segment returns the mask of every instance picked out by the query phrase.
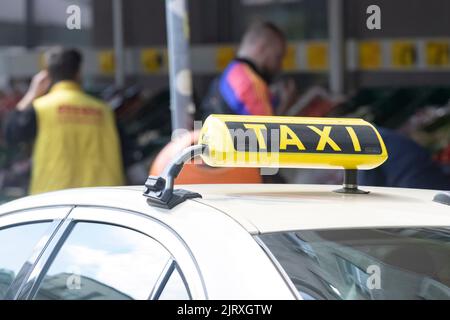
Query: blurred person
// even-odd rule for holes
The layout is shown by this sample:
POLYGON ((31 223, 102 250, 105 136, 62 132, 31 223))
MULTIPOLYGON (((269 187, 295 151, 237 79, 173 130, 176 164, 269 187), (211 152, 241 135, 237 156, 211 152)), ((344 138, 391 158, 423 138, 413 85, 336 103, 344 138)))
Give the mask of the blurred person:
POLYGON ((372 186, 421 189, 442 190, 450 190, 450 176, 446 175, 434 161, 426 149, 417 144, 412 140, 398 133, 388 129, 378 128, 387 148, 389 156, 388 160, 381 166, 373 170, 359 172, 359 182, 361 185, 372 186))
POLYGON ((120 141, 112 110, 104 103, 84 93, 80 85, 82 58, 81 53, 73 49, 55 48, 46 53, 46 70, 40 72, 32 78, 31 84, 26 94, 6 120, 4 128, 6 141, 10 145, 26 142, 34 142, 32 157, 32 174, 29 193, 34 194, 70 188, 124 185, 124 177, 120 141))
POLYGON ((277 86, 280 93, 277 98, 271 91, 270 86, 281 71, 284 57, 286 53, 287 43, 284 33, 276 26, 269 22, 259 22, 250 26, 243 37, 236 57, 228 66, 220 77, 213 81, 208 93, 202 104, 203 118, 211 114, 267 115, 284 114, 287 109, 294 103, 298 96, 294 81, 290 79, 277 86))
MULTIPOLYGON (((175 182, 177 185, 200 184, 258 184, 263 182, 259 169, 251 168, 212 168, 204 164, 197 164, 192 161, 184 166, 175 182)), ((192 131, 181 136, 169 143, 158 155, 153 163, 149 176, 160 176, 166 167, 180 152, 193 145, 197 144, 200 136, 200 131, 192 131)))
MULTIPOLYGON (((381 166, 372 170, 358 170, 358 183, 363 186, 422 189, 437 190, 450 190, 450 178, 433 159, 428 151, 409 138, 391 130, 378 127, 377 129, 384 140, 389 156, 387 161, 381 166)), ((325 184, 336 185, 341 183, 343 178, 343 170, 295 169, 281 169, 282 174, 289 183, 298 184, 325 184)))

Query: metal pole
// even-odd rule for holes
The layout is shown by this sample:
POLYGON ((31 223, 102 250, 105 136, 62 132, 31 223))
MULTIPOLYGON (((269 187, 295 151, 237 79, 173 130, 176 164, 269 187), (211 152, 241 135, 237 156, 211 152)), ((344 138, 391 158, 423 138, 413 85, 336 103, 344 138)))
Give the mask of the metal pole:
POLYGON ((113 36, 114 46, 115 68, 115 83, 118 88, 123 88, 125 81, 125 66, 124 49, 123 26, 123 11, 122 0, 113 0, 112 6, 113 10, 113 36))
POLYGON ((168 47, 169 67, 171 98, 172 126, 172 130, 185 129, 190 129, 192 126, 192 116, 195 111, 195 107, 192 98, 192 75, 190 61, 190 50, 189 45, 190 35, 187 0, 166 0, 166 11, 167 29, 168 47))
POLYGON ((346 46, 344 32, 344 0, 328 0, 328 13, 329 35, 329 51, 330 61, 329 82, 330 90, 333 94, 340 95, 345 93, 345 83, 346 61, 346 46))
POLYGON ((25 25, 25 46, 27 49, 31 49, 35 44, 35 37, 34 39, 35 32, 35 28, 34 23, 35 25, 34 16, 34 1, 30 0, 26 0, 25 3, 25 20, 26 18, 25 25))

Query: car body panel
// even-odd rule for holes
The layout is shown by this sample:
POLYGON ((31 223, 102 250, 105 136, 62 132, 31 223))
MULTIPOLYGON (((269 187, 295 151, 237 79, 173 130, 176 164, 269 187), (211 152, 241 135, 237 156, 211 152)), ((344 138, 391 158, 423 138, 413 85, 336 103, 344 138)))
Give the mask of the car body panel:
MULTIPOLYGON (((117 214, 117 210, 125 210, 131 213, 157 221, 179 238, 180 243, 184 243, 194 258, 206 289, 204 298, 213 299, 294 299, 295 295, 282 278, 278 270, 249 232, 234 220, 221 212, 207 205, 194 201, 187 201, 170 211, 149 206, 141 193, 141 188, 100 188, 98 189, 84 189, 65 191, 30 197, 7 204, 0 208, 0 221, 12 211, 27 210, 31 208, 46 208, 63 205, 76 206, 70 218, 80 215, 79 210, 83 210, 85 219, 89 218, 89 209, 93 212, 103 211, 110 221, 117 214)), ((120 222, 125 225, 129 225, 134 218, 124 212, 120 222)), ((168 241, 161 231, 151 236, 162 243, 168 241)), ((197 285, 194 293, 196 298, 202 298, 197 285)), ((147 224, 143 222, 139 230, 145 232, 147 224)), ((39 275, 32 273, 34 280, 39 275)), ((96 218, 93 213, 91 218, 96 218)))
POLYGON ((346 195, 334 193, 338 186, 289 185, 193 185, 180 187, 202 194, 202 199, 190 200, 169 211, 165 209, 150 207, 143 196, 141 187, 83 189, 64 191, 30 197, 3 205, 0 209, 0 216, 6 212, 15 210, 56 205, 89 205, 118 208, 139 212, 169 222, 181 212, 185 212, 190 203, 200 203, 224 213, 237 222, 251 234, 296 230, 337 229, 348 228, 381 227, 450 226, 450 209, 446 205, 433 202, 433 198, 439 191, 366 187, 362 189, 372 192, 367 195, 346 195))
MULTIPOLYGON (((357 228, 438 227, 450 227, 450 207, 432 201, 436 192, 432 191, 377 188, 364 188, 372 193, 365 195, 343 195, 332 192, 339 187, 327 186, 297 185, 204 185, 200 186, 182 186, 182 188, 202 194, 202 198, 189 200, 170 210, 150 206, 144 196, 142 187, 104 188, 69 190, 29 197, 0 206, 0 223, 15 216, 11 213, 38 208, 59 208, 67 214, 68 208, 75 207, 68 219, 102 220, 133 227, 137 230, 147 234, 166 246, 171 246, 170 252, 177 251, 176 258, 182 256, 180 265, 188 265, 185 272, 189 272, 193 298, 206 299, 290 299, 299 298, 280 269, 254 236, 267 233, 300 230, 347 229, 357 228), (178 250, 173 240, 178 239, 178 250), (180 250, 180 245, 185 247, 186 251, 180 250), (193 260, 187 264, 188 256, 193 260)), ((37 271, 31 275, 37 280, 37 271)))

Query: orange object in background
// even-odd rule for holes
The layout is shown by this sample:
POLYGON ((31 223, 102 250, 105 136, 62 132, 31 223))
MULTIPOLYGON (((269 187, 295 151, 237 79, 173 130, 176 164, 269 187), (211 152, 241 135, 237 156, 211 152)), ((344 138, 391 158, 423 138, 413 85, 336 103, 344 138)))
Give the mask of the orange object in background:
MULTIPOLYGON (((174 183, 179 185, 196 184, 258 184, 263 182, 259 169, 253 168, 212 168, 202 164, 187 163, 174 183)), ((195 131, 184 135, 169 143, 160 153, 155 160, 150 171, 150 176, 160 176, 168 164, 182 151, 186 148, 196 144, 199 138, 200 131, 195 131)), ((202 161, 197 158, 196 161, 202 161)))

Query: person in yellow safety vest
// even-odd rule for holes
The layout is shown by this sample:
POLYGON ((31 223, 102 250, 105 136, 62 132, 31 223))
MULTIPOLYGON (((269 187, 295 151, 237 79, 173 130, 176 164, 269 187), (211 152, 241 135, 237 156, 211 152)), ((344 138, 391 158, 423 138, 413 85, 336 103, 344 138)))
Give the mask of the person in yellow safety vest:
POLYGON ((105 103, 90 96, 83 92, 80 85, 82 57, 78 51, 73 49, 54 48, 46 54, 47 69, 41 72, 34 77, 27 93, 7 119, 5 126, 5 137, 9 145, 34 141, 32 160, 32 174, 30 188, 30 193, 35 194, 71 188, 106 186, 116 186, 124 184, 124 172, 119 135, 112 110, 105 103))

